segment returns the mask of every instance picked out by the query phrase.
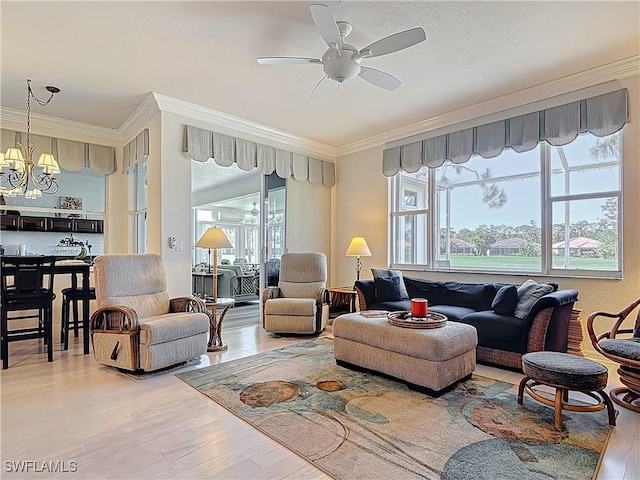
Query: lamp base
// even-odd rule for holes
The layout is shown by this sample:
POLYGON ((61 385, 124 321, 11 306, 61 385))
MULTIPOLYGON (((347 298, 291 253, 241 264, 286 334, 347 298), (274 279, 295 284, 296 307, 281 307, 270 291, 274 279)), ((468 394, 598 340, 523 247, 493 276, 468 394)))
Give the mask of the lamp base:
POLYGON ((226 344, 221 344, 223 345, 215 346, 208 346, 207 348, 207 352, 216 352, 225 351, 228 349, 228 345, 226 344))

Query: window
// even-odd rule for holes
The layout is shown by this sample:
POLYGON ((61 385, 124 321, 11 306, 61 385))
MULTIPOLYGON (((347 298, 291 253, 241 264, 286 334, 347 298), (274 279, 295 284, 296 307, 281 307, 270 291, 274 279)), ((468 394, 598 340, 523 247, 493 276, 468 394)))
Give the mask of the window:
POLYGON ((555 148, 542 141, 533 149, 521 154, 507 148, 498 156, 488 159, 475 155, 467 162, 460 164, 446 163, 435 169, 423 169, 416 173, 399 172, 391 181, 390 254, 394 266, 419 266, 435 270, 509 272, 533 273, 547 275, 591 275, 621 277, 621 168, 620 133, 600 138, 588 133, 580 136, 570 144, 555 148))
POLYGON ((137 162, 130 178, 130 190, 133 200, 130 210, 132 217, 133 224, 134 250, 136 254, 146 253, 147 249, 147 201, 148 197, 147 180, 147 159, 137 162))
POLYGON ((394 242, 392 261, 395 264, 404 264, 427 265, 427 230, 428 198, 427 193, 428 173, 426 169, 419 172, 410 174, 406 173, 399 174, 392 193, 395 205, 400 206, 392 215, 392 226, 394 242))

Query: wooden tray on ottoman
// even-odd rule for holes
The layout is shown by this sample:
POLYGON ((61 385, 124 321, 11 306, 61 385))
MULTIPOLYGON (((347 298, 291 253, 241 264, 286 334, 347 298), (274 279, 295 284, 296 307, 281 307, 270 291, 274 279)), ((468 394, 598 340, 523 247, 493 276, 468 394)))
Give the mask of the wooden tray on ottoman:
POLYGON ((390 312, 387 317, 389 323, 395 326, 406 328, 416 328, 420 329, 437 328, 443 327, 447 321, 447 317, 441 313, 429 312, 426 317, 412 317, 410 313, 405 311, 390 312))

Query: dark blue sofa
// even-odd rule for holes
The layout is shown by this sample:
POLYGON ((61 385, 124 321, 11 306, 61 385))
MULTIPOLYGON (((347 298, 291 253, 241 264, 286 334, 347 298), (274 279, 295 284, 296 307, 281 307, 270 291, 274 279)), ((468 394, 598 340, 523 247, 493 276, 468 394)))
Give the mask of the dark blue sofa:
POLYGON ((404 277, 404 283, 409 299, 383 302, 377 301, 374 280, 360 280, 355 284, 359 302, 360 310, 387 310, 392 311, 411 310, 410 298, 426 298, 429 303, 429 311, 445 314, 450 321, 462 322, 474 326, 478 334, 477 361, 521 370, 521 358, 523 354, 532 351, 547 350, 563 352, 567 351, 569 323, 573 306, 577 299, 578 292, 570 289, 558 290, 557 284, 551 283, 555 291, 547 294, 538 299, 529 313, 524 319, 496 313, 491 306, 497 292, 505 284, 481 283, 443 282, 418 278, 404 277))

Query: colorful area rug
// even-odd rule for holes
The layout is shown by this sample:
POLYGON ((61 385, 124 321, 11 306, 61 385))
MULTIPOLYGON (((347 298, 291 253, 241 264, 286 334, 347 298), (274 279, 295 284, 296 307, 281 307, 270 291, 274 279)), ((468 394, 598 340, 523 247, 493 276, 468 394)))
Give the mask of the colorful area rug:
POLYGON ((564 413, 564 431, 555 431, 553 410, 526 397, 522 407, 516 403, 517 386, 475 375, 437 399, 408 389, 404 384, 376 375, 351 370, 335 365, 332 339, 320 339, 213 366, 178 374, 181 379, 250 424, 336 478, 345 479, 407 479, 411 478, 444 479, 591 479, 594 475, 609 432, 605 413, 564 413))

